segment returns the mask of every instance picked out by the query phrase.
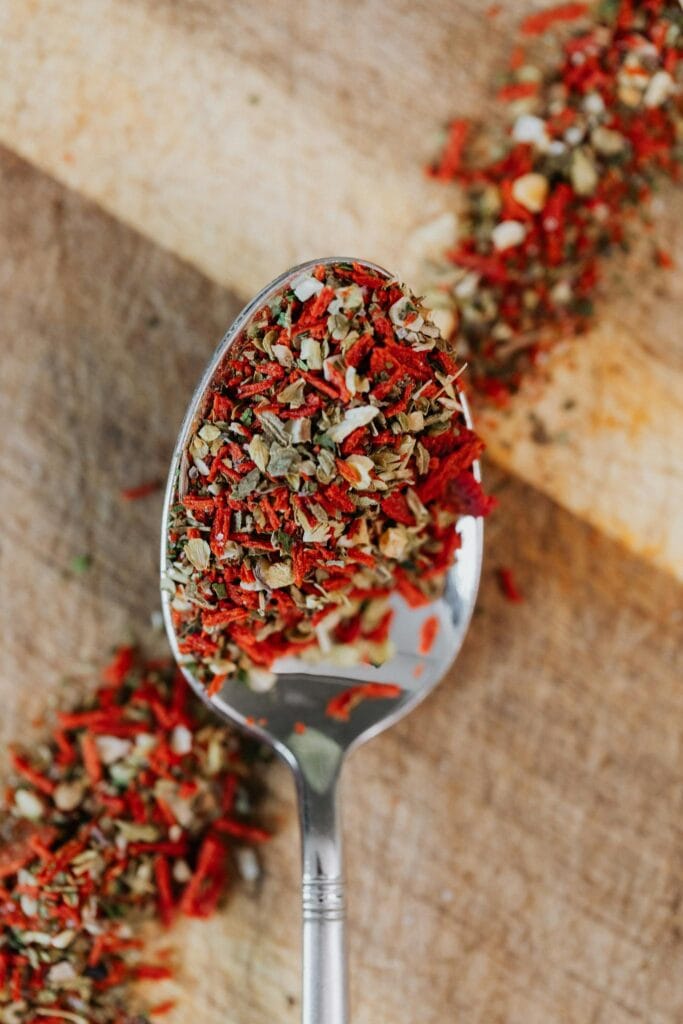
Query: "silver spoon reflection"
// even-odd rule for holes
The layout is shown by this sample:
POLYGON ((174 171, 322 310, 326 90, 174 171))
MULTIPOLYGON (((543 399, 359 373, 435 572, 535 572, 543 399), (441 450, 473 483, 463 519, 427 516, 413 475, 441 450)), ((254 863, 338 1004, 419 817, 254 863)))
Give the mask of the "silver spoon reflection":
MULTIPOLYGON (((347 971, 345 937, 345 893, 339 809, 337 795, 342 763, 353 749, 395 723, 422 701, 444 676, 461 647, 472 613, 478 588, 482 555, 483 533, 481 520, 463 516, 456 527, 463 538, 454 566, 449 570, 444 595, 425 608, 410 609, 397 594, 391 599, 395 612, 391 635, 397 653, 379 669, 364 665, 345 668, 321 660, 313 664, 288 657, 275 664, 277 679, 272 689, 259 694, 238 681, 227 681, 218 694, 208 698, 204 687, 183 663, 171 617, 170 595, 166 585, 168 568, 167 539, 170 511, 182 474, 188 470, 182 459, 202 411, 204 395, 225 355, 254 314, 296 277, 318 265, 352 261, 336 257, 298 265, 269 284, 243 309, 221 341, 193 395, 174 449, 166 491, 161 543, 162 603, 165 625, 175 658, 194 692, 218 714, 272 747, 293 771, 298 793, 302 848, 303 963, 302 1024, 345 1024, 348 1020, 347 971), (329 701, 353 685, 365 682, 393 682, 403 689, 399 697, 361 702, 345 722, 328 716, 329 701), (427 616, 437 616, 440 627, 429 654, 418 654, 420 627, 427 616), (301 721, 307 726, 303 733, 294 728, 301 721)), ((388 280, 393 276, 370 262, 353 260, 388 280)), ((471 421, 463 398, 465 419, 471 421)))

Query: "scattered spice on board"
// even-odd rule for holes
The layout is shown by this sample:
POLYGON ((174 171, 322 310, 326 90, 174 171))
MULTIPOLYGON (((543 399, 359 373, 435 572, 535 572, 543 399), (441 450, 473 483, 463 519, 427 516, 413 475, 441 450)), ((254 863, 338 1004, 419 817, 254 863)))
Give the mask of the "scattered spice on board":
POLYGON ((497 571, 497 576, 501 593, 510 601, 514 603, 520 603, 524 601, 524 597, 517 585, 514 574, 512 569, 508 567, 500 567, 497 571))
MULTIPOLYGON (((129 648, 122 648, 104 673, 104 681, 90 700, 72 711, 59 713, 54 733, 25 752, 12 752, 14 775, 0 822, 0 1017, 4 1022, 70 1021, 76 1024, 141 1024, 148 1017, 130 986, 135 980, 169 978, 167 962, 148 962, 135 930, 141 919, 156 918, 167 926, 178 913, 202 918, 212 914, 227 889, 232 846, 238 865, 249 844, 262 842, 268 834, 249 819, 255 749, 232 730, 209 717, 190 692, 180 672, 168 662, 144 662, 129 648)), ((157 1016, 172 1006, 165 1000, 146 1011, 157 1016)))
POLYGON ((461 540, 454 526, 461 515, 485 515, 493 505, 471 470, 484 445, 467 426, 458 391, 462 368, 419 300, 396 281, 352 262, 317 266, 297 278, 254 315, 228 353, 208 391, 205 408, 186 449, 170 519, 168 593, 181 656, 213 694, 229 676, 243 679, 258 690, 273 683, 272 661, 288 654, 333 656, 340 646, 359 660, 379 664, 391 654, 389 596, 397 590, 412 608, 438 597, 461 540))
POLYGON ((565 3, 528 16, 521 25, 525 49, 514 49, 508 79, 497 95, 509 108, 507 133, 476 127, 461 119, 452 123, 439 160, 429 169, 433 177, 466 186, 462 234, 433 270, 434 285, 425 298, 430 306, 448 310, 456 352, 471 365, 470 381, 489 399, 503 405, 556 339, 584 331, 592 321, 594 301, 604 260, 609 253, 628 246, 628 220, 642 213, 660 179, 680 179, 683 133, 681 109, 681 57, 683 50, 683 13, 677 0, 604 0, 599 4, 565 3), (532 40, 554 26, 569 32, 557 60, 537 62, 525 51, 532 40))

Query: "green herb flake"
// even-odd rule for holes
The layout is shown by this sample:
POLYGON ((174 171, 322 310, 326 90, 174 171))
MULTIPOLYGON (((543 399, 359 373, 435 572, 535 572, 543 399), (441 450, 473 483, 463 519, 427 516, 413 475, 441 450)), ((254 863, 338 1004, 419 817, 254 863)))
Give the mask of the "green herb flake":
POLYGON ((82 574, 88 571, 92 565, 92 558, 90 554, 85 553, 75 556, 72 559, 69 566, 72 573, 77 574, 82 574))

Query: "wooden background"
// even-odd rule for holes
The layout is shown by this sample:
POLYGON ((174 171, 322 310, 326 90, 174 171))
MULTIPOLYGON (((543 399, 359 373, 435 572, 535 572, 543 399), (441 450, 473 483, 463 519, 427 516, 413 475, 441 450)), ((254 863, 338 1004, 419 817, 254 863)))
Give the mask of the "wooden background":
MULTIPOLYGON (((354 755, 345 781, 345 820, 351 891, 352 998, 355 1024, 679 1024, 683 1017, 683 699, 680 652, 682 593, 677 584, 512 477, 489 466, 486 477, 502 504, 489 526, 480 603, 464 650, 448 680, 410 718, 354 755), (513 565, 528 600, 515 606, 500 596, 493 575, 500 564, 513 565)), ((119 499, 120 488, 163 474, 186 398, 211 348, 239 305, 234 296, 5 151, 0 157, 0 394, 2 539, 0 545, 1 739, 31 738, 30 722, 64 686, 64 671, 77 672, 84 686, 107 649, 128 633, 144 637, 155 599, 159 495, 128 505, 119 499), (68 568, 74 555, 91 554, 93 568, 77 576, 68 568)), ((238 887, 226 911, 213 921, 181 925, 172 936, 179 964, 177 1024, 196 1018, 208 1024, 293 1024, 298 1018, 298 844, 292 787, 284 770, 273 770, 270 806, 280 830, 264 854, 264 879, 252 892, 238 887)))

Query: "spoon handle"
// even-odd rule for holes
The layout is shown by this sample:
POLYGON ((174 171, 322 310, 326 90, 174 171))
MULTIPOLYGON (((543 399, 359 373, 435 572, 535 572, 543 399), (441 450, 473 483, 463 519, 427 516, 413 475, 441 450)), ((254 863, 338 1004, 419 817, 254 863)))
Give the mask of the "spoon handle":
POLYGON ((337 777, 322 791, 313 788, 304 778, 299 781, 299 798, 302 844, 303 971, 302 1024, 348 1024, 347 957, 345 934, 346 903, 339 815, 337 803, 337 777))

